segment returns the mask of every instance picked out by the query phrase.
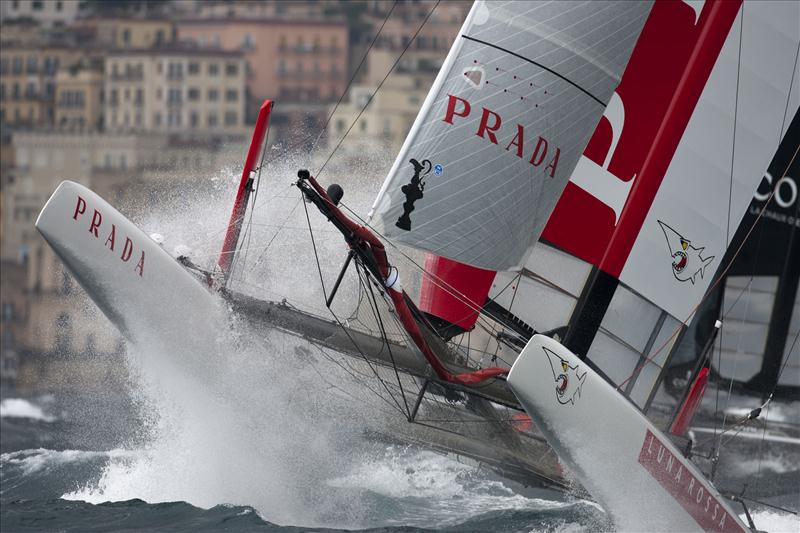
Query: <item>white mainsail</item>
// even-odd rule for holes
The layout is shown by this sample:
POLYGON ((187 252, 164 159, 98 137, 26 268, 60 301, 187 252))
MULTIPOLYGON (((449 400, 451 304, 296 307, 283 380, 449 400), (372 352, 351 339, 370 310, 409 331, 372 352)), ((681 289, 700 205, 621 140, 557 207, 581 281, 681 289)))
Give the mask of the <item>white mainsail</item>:
POLYGON ((512 1, 508 2, 475 2, 372 209, 374 224, 386 237, 460 262, 487 269, 508 270, 519 268, 533 243, 535 243, 615 89, 652 4, 648 2, 551 2, 512 1))

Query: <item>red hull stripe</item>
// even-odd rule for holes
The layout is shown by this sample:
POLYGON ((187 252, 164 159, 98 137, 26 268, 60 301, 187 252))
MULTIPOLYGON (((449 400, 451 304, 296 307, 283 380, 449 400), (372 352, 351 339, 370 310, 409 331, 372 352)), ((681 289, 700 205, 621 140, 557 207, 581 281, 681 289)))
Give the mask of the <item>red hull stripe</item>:
POLYGON ((730 514, 716 496, 708 491, 705 486, 690 470, 683 466, 680 459, 676 456, 648 429, 646 433, 638 461, 673 497, 699 525, 705 531, 723 533, 733 532, 744 533, 737 519, 730 514))

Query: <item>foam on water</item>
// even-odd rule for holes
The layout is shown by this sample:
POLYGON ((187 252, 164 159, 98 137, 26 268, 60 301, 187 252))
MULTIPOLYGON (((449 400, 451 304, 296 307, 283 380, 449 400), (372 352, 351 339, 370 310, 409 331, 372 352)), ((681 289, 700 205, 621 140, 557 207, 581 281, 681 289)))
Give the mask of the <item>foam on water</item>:
POLYGON ((34 404, 27 400, 19 398, 7 398, 0 401, 0 418, 6 417, 13 418, 27 418, 47 422, 52 422, 56 420, 55 417, 47 415, 42 408, 34 404))
MULTIPOLYGON (((786 513, 779 512, 771 510, 759 510, 751 513, 754 523, 758 529, 771 533, 797 533, 800 529, 800 517, 786 513)), ((739 516, 746 525, 747 522, 747 516, 743 514, 739 516)))

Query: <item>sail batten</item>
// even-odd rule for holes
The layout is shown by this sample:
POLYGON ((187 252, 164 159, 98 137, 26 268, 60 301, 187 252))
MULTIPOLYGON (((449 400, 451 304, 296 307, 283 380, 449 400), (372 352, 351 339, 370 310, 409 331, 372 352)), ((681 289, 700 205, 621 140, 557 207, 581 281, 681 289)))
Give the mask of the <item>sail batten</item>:
POLYGON ((372 221, 386 237, 484 270, 519 270, 531 246, 535 243, 615 88, 649 10, 650 3, 603 2, 567 3, 513 1, 502 3, 475 3, 388 177, 372 208, 372 221))

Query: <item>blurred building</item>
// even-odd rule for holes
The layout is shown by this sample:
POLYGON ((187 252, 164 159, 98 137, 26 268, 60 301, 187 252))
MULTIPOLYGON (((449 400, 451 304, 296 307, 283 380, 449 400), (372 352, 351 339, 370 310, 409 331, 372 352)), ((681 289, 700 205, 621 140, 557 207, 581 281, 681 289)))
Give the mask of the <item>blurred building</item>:
POLYGON ((0 50, 0 122, 20 127, 39 127, 52 125, 55 119, 56 75, 61 67, 69 68, 86 53, 82 50, 53 45, 38 46, 32 43, 20 44, 4 41, 0 50))
POLYGON ((295 146, 309 146, 309 140, 316 137, 327 113, 327 103, 336 101, 345 89, 348 69, 348 25, 342 20, 314 19, 291 20, 283 19, 231 18, 191 18, 177 22, 179 40, 190 40, 200 47, 217 47, 224 50, 240 50, 247 60, 247 120, 252 123, 263 100, 269 98, 276 101, 271 120, 271 140, 295 146))
POLYGON ((358 82, 350 90, 347 100, 338 106, 328 125, 327 132, 328 143, 335 146, 352 125, 345 141, 339 149, 344 157, 356 157, 368 147, 383 149, 395 154, 399 151, 468 12, 471 4, 462 2, 443 2, 437 5, 427 21, 423 23, 435 4, 414 2, 398 3, 389 15, 393 3, 380 1, 368 2, 368 9, 364 17, 370 28, 355 39, 360 47, 365 49, 371 41, 376 40, 358 77, 358 82))
POLYGON ((140 49, 166 46, 175 42, 175 27, 172 21, 159 18, 137 17, 130 16, 126 17, 114 17, 91 17, 77 20, 70 28, 71 31, 78 32, 93 39, 98 45, 111 49, 140 49))
POLYGON ((214 135, 224 134, 240 136, 244 133, 246 65, 241 52, 172 46, 167 48, 112 51, 108 54, 105 65, 105 116, 107 128, 111 131, 150 131, 214 135))
POLYGON ((102 131, 104 124, 104 65, 102 57, 81 59, 69 67, 60 69, 56 75, 55 82, 55 111, 54 124, 58 129, 74 131, 102 131))
POLYGON ((23 19, 34 20, 46 26, 65 25, 75 20, 82 10, 84 3, 77 0, 5 0, 0 3, 0 23, 4 24, 17 19, 23 19))

